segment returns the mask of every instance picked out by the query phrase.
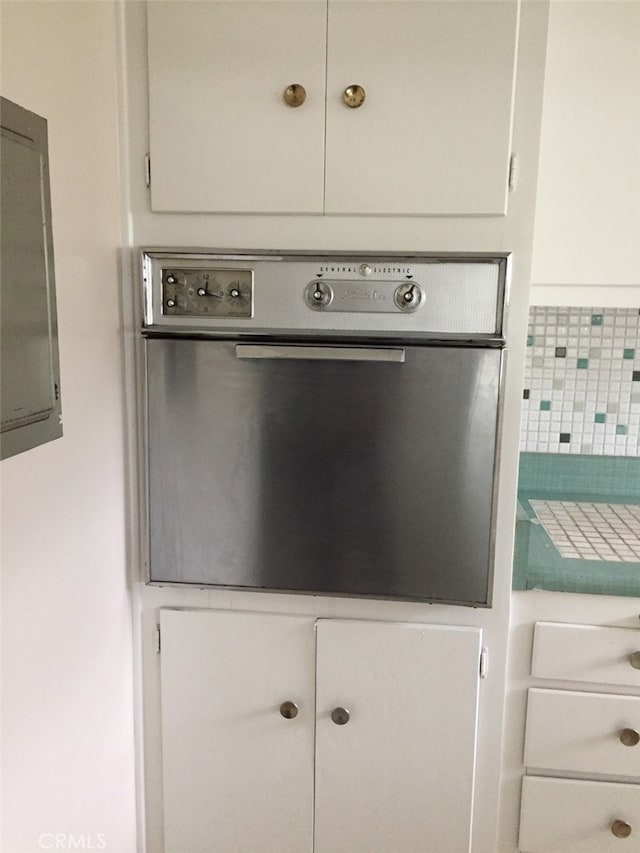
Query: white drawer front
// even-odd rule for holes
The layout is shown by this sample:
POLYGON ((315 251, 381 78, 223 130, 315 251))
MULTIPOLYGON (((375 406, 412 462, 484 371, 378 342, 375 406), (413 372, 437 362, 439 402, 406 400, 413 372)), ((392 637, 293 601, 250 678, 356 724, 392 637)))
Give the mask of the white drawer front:
POLYGON ((519 845, 520 853, 636 853, 640 848, 640 785, 531 777, 524 777, 519 845), (624 836, 630 830, 628 837, 616 837, 614 831, 624 836))
POLYGON ((640 733, 640 697, 635 697, 538 689, 529 689, 524 763, 528 768, 625 776, 640 778, 640 743, 634 745, 635 733, 640 733), (629 745, 622 743, 621 736, 629 745))
POLYGON ((532 664, 532 673, 534 677, 628 686, 640 688, 640 630, 542 622, 537 622, 535 628, 532 664))

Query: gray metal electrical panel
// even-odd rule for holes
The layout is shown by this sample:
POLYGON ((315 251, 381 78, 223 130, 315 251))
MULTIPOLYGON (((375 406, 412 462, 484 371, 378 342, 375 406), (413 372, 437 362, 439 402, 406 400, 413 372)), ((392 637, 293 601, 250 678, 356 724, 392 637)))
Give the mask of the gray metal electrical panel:
POLYGON ((57 324, 49 178, 47 123, 45 119, 3 98, 0 102, 0 187, 1 191, 0 230, 0 340, 1 344, 0 433, 0 455, 3 459, 62 436, 57 324))

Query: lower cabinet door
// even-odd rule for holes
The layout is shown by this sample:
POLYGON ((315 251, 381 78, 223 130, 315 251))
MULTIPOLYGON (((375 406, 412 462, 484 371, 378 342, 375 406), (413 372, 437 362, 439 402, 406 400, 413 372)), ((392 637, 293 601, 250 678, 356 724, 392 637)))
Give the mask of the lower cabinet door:
POLYGON ((606 782, 584 781, 529 776, 524 778, 519 845, 521 853, 636 853, 640 848, 640 785, 606 782))
POLYGON ((481 631, 474 628, 320 619, 317 624, 317 685, 315 853, 465 853, 470 850, 475 759, 481 631))
POLYGON ((470 850, 475 758, 481 630, 474 628, 324 619, 271 614, 166 609, 161 611, 161 692, 164 853, 466 853, 470 850))
POLYGON ((161 614, 161 692, 164 830, 164 853, 304 853, 312 851, 313 813, 314 660, 315 654, 314 618, 227 612, 163 610, 161 614))

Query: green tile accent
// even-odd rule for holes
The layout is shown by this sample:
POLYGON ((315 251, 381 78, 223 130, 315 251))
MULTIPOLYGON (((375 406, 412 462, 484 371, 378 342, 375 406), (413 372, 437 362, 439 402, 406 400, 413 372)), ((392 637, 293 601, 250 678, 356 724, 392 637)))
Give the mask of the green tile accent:
POLYGON ((623 349, 623 359, 626 359, 631 360, 635 358, 635 349, 631 348, 627 348, 623 349))
POLYGON ((534 338, 532 335, 528 335, 527 338, 527 347, 532 347, 534 342, 534 338))
POLYGON ((543 411, 550 411, 551 407, 551 401, 546 400, 542 400, 540 403, 540 410, 543 411))
POLYGON ((560 454, 522 453, 520 457, 520 470, 514 556, 514 589, 524 590, 541 589, 568 592, 640 597, 640 563, 594 561, 562 558, 541 525, 530 523, 535 515, 529 504, 529 498, 559 500, 640 504, 640 458, 560 454))
MULTIPOLYGON (((541 525, 529 523, 528 527, 519 514, 519 520, 516 524, 516 537, 514 557, 514 589, 525 590, 541 589, 566 592, 635 597, 640 596, 640 564, 636 562, 611 562, 582 560, 562 558, 541 525)), ((533 514, 526 499, 520 498, 523 508, 533 514)))
POLYGON ((602 423, 602 424, 606 422, 606 414, 604 413, 596 413, 594 419, 595 423, 602 423))
POLYGON ((580 369, 587 369, 588 367, 589 362, 588 358, 578 358, 577 361, 577 368, 580 369))
POLYGON ((616 427, 616 434, 619 435, 626 435, 627 433, 627 426, 622 424, 617 424, 616 427))
POLYGON ((592 314, 591 317, 591 325, 594 326, 601 326, 603 323, 603 315, 601 314, 592 314))
POLYGON ((519 479, 519 490, 545 497, 560 499, 557 493, 566 493, 569 500, 592 500, 596 498, 611 502, 623 502, 640 503, 640 457, 567 454, 524 452, 520 454, 519 479))

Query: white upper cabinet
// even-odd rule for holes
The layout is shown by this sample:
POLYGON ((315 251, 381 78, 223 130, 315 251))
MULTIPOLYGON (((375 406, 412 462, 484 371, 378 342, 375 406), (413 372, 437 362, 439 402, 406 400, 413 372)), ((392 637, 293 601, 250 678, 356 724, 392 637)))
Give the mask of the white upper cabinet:
POLYGON ((506 213, 519 0, 327 0, 205 0, 201 2, 152 0, 148 5, 151 193, 153 211, 445 215, 502 215, 506 213), (303 87, 307 98, 299 106, 288 105, 283 94, 292 85, 303 87), (343 95, 349 87, 361 87, 365 99, 357 106, 347 106, 343 95))
POLYGON ((197 212, 230 212, 254 211, 320 213, 323 205, 323 163, 325 98, 326 4, 323 0, 301 0, 297 2, 226 0, 198 0, 191 2, 152 0, 147 7, 148 22, 151 182, 152 209, 156 211, 197 212), (292 84, 302 85, 308 94, 302 107, 288 107, 283 99, 283 92, 292 84))
POLYGON ((551 3, 544 97, 532 277, 534 284, 563 285, 640 285, 640 2, 595 1, 551 3))
POLYGON ((511 111, 517 26, 517 3, 510 0, 485 0, 428 2, 371 2, 360 0, 330 0, 328 23, 326 178, 325 212, 330 213, 429 214, 505 214, 506 208, 510 144, 511 111), (367 94, 360 108, 345 108, 342 95, 346 87, 359 84, 367 94))

